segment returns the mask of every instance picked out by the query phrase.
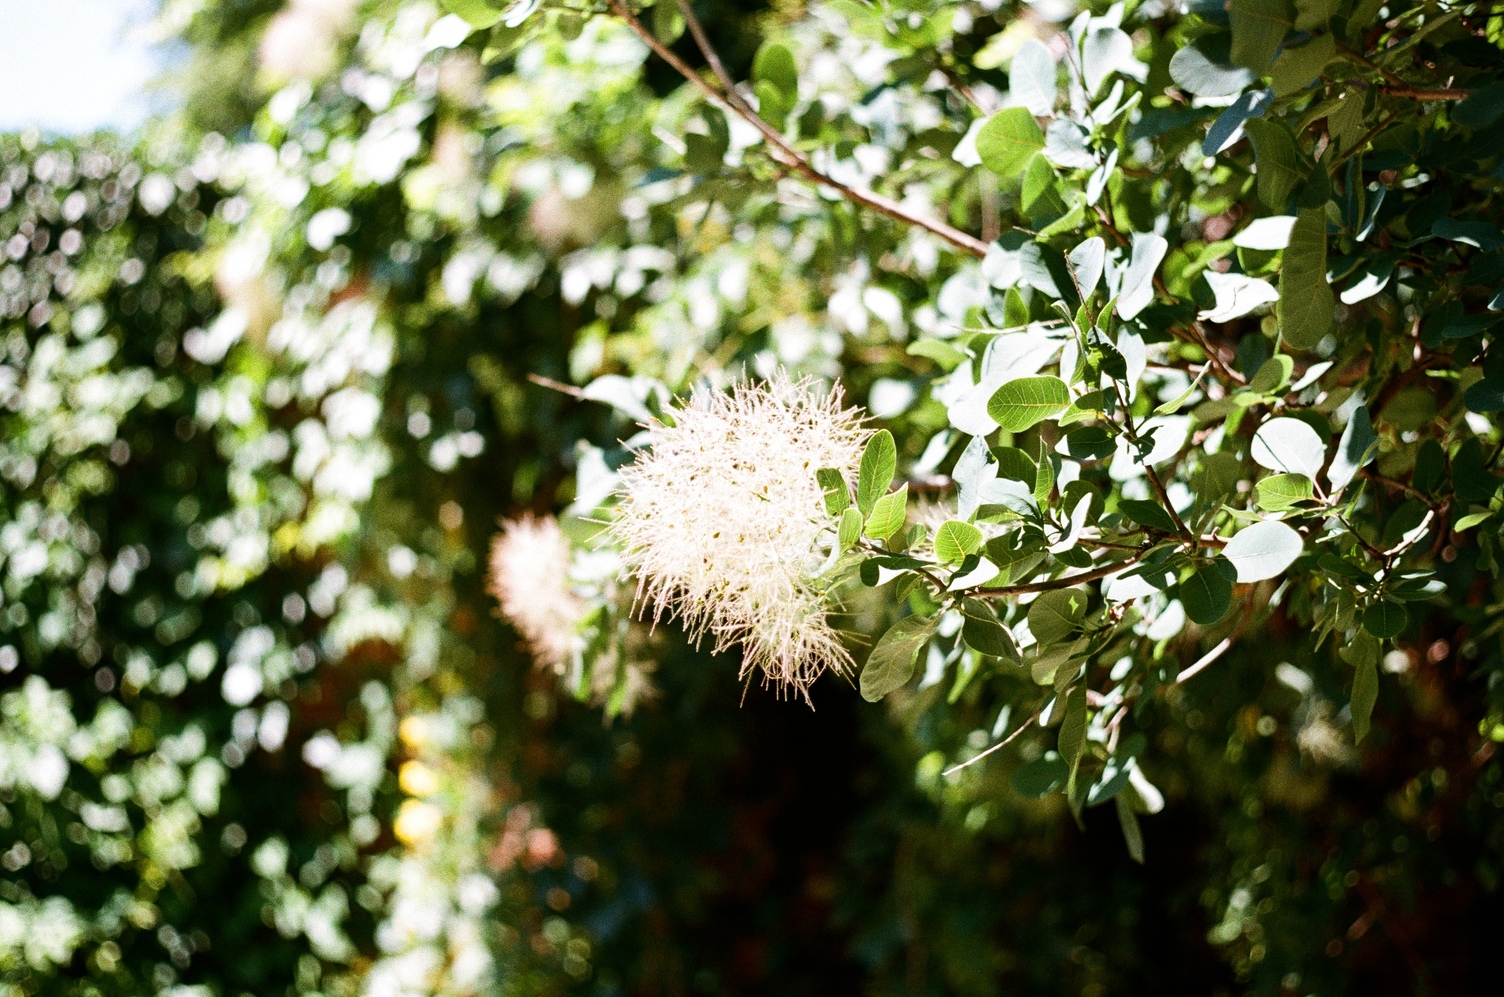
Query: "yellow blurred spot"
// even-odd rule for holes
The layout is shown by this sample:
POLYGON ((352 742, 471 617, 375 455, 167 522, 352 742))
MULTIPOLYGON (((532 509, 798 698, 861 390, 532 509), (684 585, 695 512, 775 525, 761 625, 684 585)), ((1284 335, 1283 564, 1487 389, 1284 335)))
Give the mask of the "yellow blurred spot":
POLYGON ((433 836, 441 825, 443 816, 438 807, 425 802, 409 799, 404 802, 399 809, 393 828, 395 836, 405 844, 411 845, 425 841, 433 836))
POLYGON ((399 727, 399 736, 405 746, 412 750, 418 750, 428 743, 428 725, 423 717, 415 716, 409 716, 402 720, 399 727))
POLYGON ((427 797, 438 790, 438 778, 433 769, 419 761, 408 761, 402 765, 399 771, 399 784, 404 793, 414 797, 427 797))
POLYGON ((273 557, 279 559, 294 551, 298 547, 301 536, 301 530, 299 524, 290 522, 285 523, 276 530, 272 539, 273 557))

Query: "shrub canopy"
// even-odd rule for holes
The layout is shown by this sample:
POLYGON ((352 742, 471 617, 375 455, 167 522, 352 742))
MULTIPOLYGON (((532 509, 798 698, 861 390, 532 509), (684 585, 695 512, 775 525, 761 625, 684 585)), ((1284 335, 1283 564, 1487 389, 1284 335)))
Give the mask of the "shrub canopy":
POLYGON ((1098 993, 1176 988, 1220 994, 1469 993, 1484 978, 1504 858, 1499 459, 1504 450, 1503 20, 1491 5, 1341 0, 1091 4, 1002 2, 755 4, 448 0, 164 3, 161 23, 184 44, 182 113, 135 138, 0 138, 0 984, 6 994, 1098 993), (841 634, 820 679, 764 652, 841 634), (834 416, 820 384, 839 384, 868 422, 834 416), (698 650, 668 618, 673 611, 713 639, 698 650), (666 620, 640 620, 639 582, 666 620))

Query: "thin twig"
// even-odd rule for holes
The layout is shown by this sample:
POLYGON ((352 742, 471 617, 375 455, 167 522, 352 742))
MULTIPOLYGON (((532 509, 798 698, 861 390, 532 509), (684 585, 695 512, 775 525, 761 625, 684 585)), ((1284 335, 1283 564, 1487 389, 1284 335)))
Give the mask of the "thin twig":
POLYGON ((726 92, 727 97, 746 112, 752 112, 737 90, 736 85, 711 43, 688 0, 677 0, 677 4, 693 39, 713 72, 726 92))
POLYGON ((1217 660, 1231 648, 1234 642, 1233 635, 1229 635, 1220 642, 1198 660, 1177 675, 1173 684, 1182 684, 1209 666, 1217 660))
POLYGON ((1176 676, 1173 684, 1181 684, 1194 677, 1215 662, 1231 648, 1243 634, 1253 616, 1256 603, 1251 599, 1246 602, 1244 611, 1233 631, 1199 659, 1176 676))
POLYGON ((1414 87, 1401 77, 1384 67, 1374 62, 1358 51, 1339 42, 1338 49, 1359 64, 1376 71, 1386 80, 1386 84, 1377 88, 1383 94, 1417 100, 1462 100, 1472 96, 1472 91, 1467 89, 1414 87))
POLYGON ((1363 467, 1358 473, 1363 477, 1387 487, 1395 489, 1424 503, 1429 507, 1434 508, 1436 504, 1429 496, 1410 485, 1394 479, 1387 477, 1363 467))
POLYGON ((1429 530, 1432 522, 1436 516, 1436 508, 1430 508, 1416 528, 1407 532, 1406 536, 1394 547, 1382 554, 1386 565, 1391 563, 1408 549, 1416 544, 1429 530))
POLYGON ((538 385, 577 399, 586 400, 587 396, 584 390, 576 386, 568 384, 534 373, 527 373, 527 380, 538 385))
POLYGON ((1042 711, 1042 706, 1022 723, 1017 729, 1002 740, 968 760, 943 771, 942 775, 948 777, 985 758, 1009 744, 1038 719, 1042 711))
POLYGON ((954 594, 966 594, 982 599, 1003 598, 1008 596, 1041 592, 1067 588, 1077 584, 1101 579, 1122 569, 1134 565, 1153 548, 1149 546, 1138 550, 1127 558, 1102 565, 1079 573, 1027 584, 988 589, 980 586, 961 590, 954 594))
POLYGON ((1199 544, 1199 538, 1186 525, 1175 508, 1160 477, 1153 467, 1146 464, 1145 468, 1149 480, 1151 484, 1182 538, 1193 544, 1199 544))

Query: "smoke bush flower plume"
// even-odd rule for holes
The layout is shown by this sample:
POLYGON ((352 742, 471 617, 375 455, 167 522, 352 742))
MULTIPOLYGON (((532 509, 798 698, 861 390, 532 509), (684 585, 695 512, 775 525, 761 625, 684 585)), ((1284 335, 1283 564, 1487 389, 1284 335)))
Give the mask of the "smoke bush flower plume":
POLYGON ((566 672, 581 641, 576 632, 585 612, 584 602, 572 591, 569 581, 570 547, 556 520, 551 517, 536 518, 529 514, 507 522, 492 541, 487 590, 498 602, 502 613, 525 639, 537 665, 562 675, 566 672))
POLYGON ((854 479, 866 433, 856 410, 842 409, 839 389, 820 396, 810 380, 794 382, 781 372, 764 385, 738 384, 729 393, 697 392, 685 407, 673 412, 674 425, 654 424, 650 429, 650 446, 621 475, 619 511, 611 527, 639 579, 638 602, 652 606, 654 620, 678 617, 695 640, 711 635, 717 652, 739 643, 744 649, 742 676, 761 669, 765 683, 802 693, 827 668, 843 673, 852 661, 826 617, 826 605, 815 577, 825 557, 820 536, 831 527, 815 472, 829 466, 854 479))

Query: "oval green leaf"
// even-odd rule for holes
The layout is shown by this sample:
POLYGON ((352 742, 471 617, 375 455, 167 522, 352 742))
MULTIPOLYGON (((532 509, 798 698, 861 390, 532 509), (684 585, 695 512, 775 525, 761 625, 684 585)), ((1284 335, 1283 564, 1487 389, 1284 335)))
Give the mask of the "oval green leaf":
POLYGON ((942 562, 948 564, 960 564, 968 555, 977 553, 982 549, 984 538, 980 530, 973 525, 955 520, 951 520, 942 524, 937 531, 934 546, 936 557, 942 562))
POLYGON ((904 525, 906 517, 907 483, 894 492, 884 495, 875 502, 871 513, 865 523, 864 532, 868 537, 878 540, 886 540, 901 530, 904 525))
POLYGON ((1188 617, 1194 622, 1203 626, 1212 625, 1224 616, 1231 602, 1234 587, 1214 562, 1198 566, 1180 585, 1180 599, 1188 617))
POLYGON ((1303 542, 1300 534, 1284 523, 1274 520, 1267 520, 1253 524, 1239 532, 1228 543, 1222 554, 1234 565, 1237 572, 1237 581, 1241 583, 1256 582, 1275 577, 1285 571, 1303 551, 1303 542))
POLYGON ((909 616, 896 622, 879 640, 870 655, 860 677, 860 693, 868 702, 877 702, 909 681, 914 672, 917 655, 938 627, 938 617, 909 616))
POLYGON ((1056 376, 1043 375, 1015 379, 1000 386, 988 402, 988 414, 1002 428, 1011 432, 1021 432, 1058 413, 1068 406, 1071 400, 1067 385, 1056 376))
POLYGON ((1027 108, 1013 107, 997 112, 977 133, 976 148, 983 165, 994 173, 1006 178, 1018 177, 1022 173, 1032 157, 1045 147, 1045 137, 1033 115, 1027 108))
POLYGON ((1012 782, 1014 790, 1020 795, 1031 798, 1040 798, 1061 787, 1069 777, 1069 765, 1055 752, 1046 752, 1044 755, 1022 766, 1015 772, 1012 782))
POLYGON ((887 492, 896 470, 896 445, 891 433, 886 429, 876 432, 865 446, 860 464, 857 494, 858 507, 864 516, 870 514, 876 501, 887 492))
POLYGON ((1280 511, 1313 497, 1313 482, 1304 474, 1283 473, 1271 475, 1259 481, 1256 486, 1258 504, 1261 508, 1272 511, 1280 511))
POLYGON ((1060 643, 1074 632, 1085 615, 1087 597, 1084 591, 1076 589, 1066 589, 1043 592, 1029 607, 1027 617, 1030 631, 1041 648, 1060 643))
POLYGON ((1407 612, 1402 605, 1386 601, 1380 601, 1369 606, 1364 612, 1362 618, 1362 627, 1375 637, 1382 639, 1391 638, 1402 632, 1408 621, 1407 612))
POLYGON ((1300 474, 1314 480, 1325 461, 1326 444, 1308 423, 1292 417, 1281 417, 1267 421, 1256 432, 1250 451, 1252 458, 1261 466, 1273 471, 1300 474))

